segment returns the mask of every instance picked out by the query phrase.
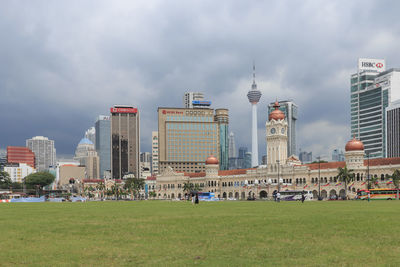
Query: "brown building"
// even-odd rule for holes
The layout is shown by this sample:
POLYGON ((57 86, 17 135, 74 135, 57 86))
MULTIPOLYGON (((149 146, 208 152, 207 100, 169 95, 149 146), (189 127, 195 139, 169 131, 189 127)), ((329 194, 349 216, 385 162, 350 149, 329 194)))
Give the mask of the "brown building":
POLYGON ((136 177, 140 177, 140 155, 139 157, 140 149, 139 112, 137 108, 130 106, 115 105, 111 110, 111 174, 113 179, 122 179, 125 175, 133 173, 136 177))
POLYGON ((85 167, 83 166, 79 166, 72 164, 66 164, 59 167, 59 174, 58 187, 62 186, 67 185, 69 184, 71 179, 73 179, 75 183, 79 183, 83 181, 85 178, 85 167))
POLYGON ((29 148, 25 147, 8 146, 7 149, 7 163, 24 163, 32 167, 33 168, 35 168, 35 155, 29 148))
MULTIPOLYGON (((159 172, 162 173, 169 166, 177 171, 186 172, 200 172, 205 171, 205 166, 204 162, 209 155, 214 155, 220 160, 221 142, 221 134, 225 135, 223 140, 227 139, 228 112, 226 109, 217 109, 215 115, 213 109, 207 108, 168 108, 160 107, 158 110, 158 134, 159 172), (224 127, 220 127, 223 123, 224 127)), ((224 153, 228 154, 227 147, 227 140, 224 144, 224 153)))

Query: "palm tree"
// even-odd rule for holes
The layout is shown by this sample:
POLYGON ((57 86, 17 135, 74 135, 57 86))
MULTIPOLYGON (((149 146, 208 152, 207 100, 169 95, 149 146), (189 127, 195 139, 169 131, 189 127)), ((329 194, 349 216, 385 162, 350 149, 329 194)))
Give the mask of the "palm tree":
POLYGON ((399 192, 400 176, 400 170, 398 169, 396 169, 391 176, 393 183, 395 186, 397 192, 396 195, 396 199, 399 200, 399 192))
POLYGON ((101 183, 98 183, 96 187, 99 192, 100 190, 101 195, 101 199, 103 199, 104 195, 105 185, 103 182, 99 182, 101 183))
POLYGON ((381 187, 379 185, 379 178, 375 176, 372 176, 370 179, 370 187, 372 186, 373 188, 377 188, 381 187))
POLYGON ((188 196, 192 190, 193 192, 194 187, 193 183, 191 183, 188 181, 184 183, 183 186, 183 192, 187 192, 188 196))
POLYGON ((354 178, 353 170, 349 169, 348 170, 346 165, 344 168, 339 167, 338 169, 338 173, 339 172, 337 176, 338 180, 344 182, 345 184, 345 199, 347 199, 347 184, 351 182, 354 178))
POLYGON ((145 180, 140 178, 128 178, 125 183, 124 188, 127 189, 131 192, 131 196, 133 193, 135 197, 135 200, 141 189, 142 190, 144 188, 145 184, 145 180))

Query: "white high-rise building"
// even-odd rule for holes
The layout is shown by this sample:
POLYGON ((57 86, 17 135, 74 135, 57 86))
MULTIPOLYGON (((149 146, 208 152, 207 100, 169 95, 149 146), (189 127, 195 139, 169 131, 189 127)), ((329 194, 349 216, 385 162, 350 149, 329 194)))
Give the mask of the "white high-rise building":
POLYGON ((15 182, 22 183, 24 178, 29 175, 36 172, 36 170, 30 166, 24 163, 20 163, 16 164, 7 165, 4 167, 4 171, 8 173, 12 182, 15 182))
POLYGON ((43 171, 49 169, 50 166, 55 166, 56 160, 56 151, 53 140, 50 140, 46 137, 41 136, 37 136, 30 139, 26 140, 26 147, 28 147, 35 155, 35 166, 37 171, 43 171))
POLYGON ((390 158, 393 157, 400 157, 400 100, 392 102, 386 110, 386 157, 390 158))
POLYGON ((234 133, 232 132, 231 131, 228 138, 229 148, 228 157, 231 158, 236 158, 236 146, 235 142, 234 133))
MULTIPOLYGON (((183 100, 185 109, 186 108, 193 108, 193 101, 204 101, 204 94, 200 92, 186 92, 184 95, 183 100)), ((196 104, 195 103, 195 106, 198 107, 200 106, 196 106, 196 104)))
POLYGON ((257 128, 257 104, 259 101, 261 97, 261 93, 257 88, 257 86, 255 82, 255 65, 253 65, 253 80, 252 89, 248 92, 247 96, 249 101, 252 105, 252 155, 251 162, 252 167, 258 166, 258 149, 257 128))
POLYGON ((159 158, 158 149, 158 131, 152 131, 152 168, 152 174, 158 174, 158 162, 159 158))

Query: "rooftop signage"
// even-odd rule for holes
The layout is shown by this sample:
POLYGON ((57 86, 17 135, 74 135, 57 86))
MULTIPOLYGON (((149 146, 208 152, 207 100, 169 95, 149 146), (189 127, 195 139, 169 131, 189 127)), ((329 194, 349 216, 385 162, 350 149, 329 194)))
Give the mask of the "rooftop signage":
POLYGON ((192 103, 194 106, 209 106, 211 105, 211 101, 207 101, 193 100, 192 103))
POLYGON ((135 113, 136 115, 137 111, 137 108, 111 108, 110 111, 112 113, 135 113))
POLYGON ((383 59, 375 59, 359 58, 358 61, 358 71, 368 71, 381 72, 385 71, 386 67, 385 60, 383 59))

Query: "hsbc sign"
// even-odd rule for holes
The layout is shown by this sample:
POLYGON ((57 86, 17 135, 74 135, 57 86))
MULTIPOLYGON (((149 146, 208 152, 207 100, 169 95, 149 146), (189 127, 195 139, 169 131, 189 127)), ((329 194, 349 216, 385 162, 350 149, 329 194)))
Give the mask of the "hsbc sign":
POLYGON ((385 60, 383 59, 372 59, 360 58, 358 61, 358 70, 360 71, 358 72, 367 70, 372 71, 381 72, 385 71, 386 66, 385 64, 385 60))

